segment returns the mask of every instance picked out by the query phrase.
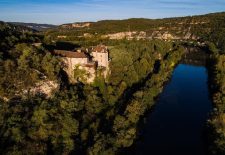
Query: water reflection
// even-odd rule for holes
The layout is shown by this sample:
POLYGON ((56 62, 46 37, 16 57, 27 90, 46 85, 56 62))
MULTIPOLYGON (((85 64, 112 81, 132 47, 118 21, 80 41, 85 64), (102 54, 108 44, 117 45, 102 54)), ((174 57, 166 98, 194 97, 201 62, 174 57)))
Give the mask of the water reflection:
POLYGON ((181 64, 187 64, 197 66, 204 66, 206 65, 206 61, 208 57, 208 55, 204 52, 206 51, 199 49, 195 49, 197 50, 188 50, 186 54, 184 55, 182 61, 181 59, 181 64))
POLYGON ((209 95, 207 83, 207 70, 204 66, 205 64, 206 56, 203 56, 200 52, 198 57, 195 55, 191 55, 187 54, 184 58, 182 62, 178 65, 174 71, 171 81, 167 85, 157 101, 156 106, 152 112, 146 116, 146 123, 143 128, 141 136, 137 143, 134 145, 132 150, 130 154, 172 155, 202 155, 206 154, 204 147, 204 138, 203 136, 205 123, 208 117, 208 115, 212 107, 212 104, 209 98, 209 95))

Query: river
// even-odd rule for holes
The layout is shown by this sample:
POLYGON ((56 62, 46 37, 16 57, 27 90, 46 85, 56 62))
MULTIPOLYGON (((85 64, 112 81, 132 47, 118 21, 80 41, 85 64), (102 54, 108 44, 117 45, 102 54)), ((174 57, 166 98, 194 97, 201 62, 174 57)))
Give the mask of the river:
POLYGON ((212 103, 209 96, 209 92, 207 83, 208 77, 206 66, 202 65, 183 64, 181 63, 176 67, 174 71, 171 79, 165 87, 163 91, 160 95, 153 110, 145 117, 145 123, 143 126, 139 140, 132 146, 132 154, 145 155, 204 155, 206 154, 204 146, 204 127, 210 112, 212 108, 212 103))

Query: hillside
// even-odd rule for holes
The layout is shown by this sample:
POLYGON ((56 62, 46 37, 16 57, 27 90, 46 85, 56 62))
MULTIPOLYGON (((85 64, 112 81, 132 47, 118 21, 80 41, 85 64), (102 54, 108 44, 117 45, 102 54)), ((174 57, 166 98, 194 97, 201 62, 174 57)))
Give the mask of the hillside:
POLYGON ((215 13, 203 15, 196 16, 178 17, 172 18, 156 19, 134 18, 123 20, 104 20, 96 22, 73 23, 71 24, 64 24, 58 27, 60 30, 69 28, 75 30, 80 31, 84 30, 85 31, 101 33, 101 34, 108 33, 113 33, 125 31, 147 31, 151 29, 156 30, 154 29, 165 30, 174 30, 191 27, 194 28, 194 27, 207 26, 201 28, 206 28, 212 26, 209 24, 213 21, 223 20, 225 17, 225 12, 220 12, 222 13, 215 13), (74 25, 78 24, 76 25, 80 25, 84 25, 80 27, 74 25))
POLYGON ((22 42, 31 43, 37 41, 37 42, 40 41, 38 35, 33 32, 37 32, 36 31, 30 28, 28 28, 24 26, 15 25, 3 22, 0 21, 0 43, 1 41, 0 48, 1 52, 6 53, 8 49, 12 48, 16 44, 22 42))
POLYGON ((2 30, 6 28, 10 31, 20 32, 24 31, 29 32, 27 31, 34 32, 35 32, 35 30, 25 26, 21 25, 14 24, 10 23, 5 23, 7 22, 0 21, 0 26, 1 30, 2 30))
MULTIPOLYGON (((70 24, 64 24, 54 29, 47 30, 46 35, 55 39, 70 41, 81 40, 82 38, 86 38, 117 39, 121 39, 125 38, 130 39, 152 39, 175 40, 197 40, 201 41, 212 40, 221 40, 214 37, 218 37, 217 33, 221 33, 224 32, 225 24, 225 12, 220 13, 216 13, 204 15, 172 18, 158 19, 150 19, 136 18, 124 20, 106 20, 95 22, 76 23, 70 24)), ((218 46, 222 43, 217 42, 218 46)))
POLYGON ((42 43, 43 36, 38 35, 34 30, 23 26, 17 26, 8 23, 0 22, 0 82, 0 98, 7 99, 10 95, 15 96, 25 94, 26 91, 31 90, 35 92, 37 87, 42 87, 43 83, 45 84, 50 83, 49 85, 54 85, 54 84, 51 80, 56 77, 51 73, 51 75, 46 72, 44 68, 51 63, 48 61, 57 61, 50 54, 49 52, 42 47, 36 47, 34 43, 42 43), (47 65, 42 65, 42 63, 47 63, 47 65), (49 58, 51 60, 45 60, 49 58))

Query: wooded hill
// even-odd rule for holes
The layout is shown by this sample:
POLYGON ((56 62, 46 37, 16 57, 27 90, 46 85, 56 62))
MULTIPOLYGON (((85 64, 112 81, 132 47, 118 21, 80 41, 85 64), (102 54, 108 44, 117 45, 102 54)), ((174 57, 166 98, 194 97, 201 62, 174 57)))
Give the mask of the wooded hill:
POLYGON ((16 22, 8 22, 11 24, 19 26, 24 26, 37 31, 42 31, 48 29, 57 27, 55 26, 57 25, 48 24, 44 24, 30 23, 16 22))
MULTIPOLYGON (((84 33, 96 36, 100 36, 106 34, 111 34, 113 33, 124 32, 143 31, 147 33, 147 36, 152 34, 154 32, 158 33, 159 32, 163 33, 167 32, 171 34, 176 36, 181 37, 189 33, 196 36, 196 39, 203 41, 207 40, 211 40, 215 41, 217 36, 218 37, 224 33, 225 23, 225 11, 220 13, 215 13, 203 15, 171 18, 159 19, 151 19, 135 18, 124 20, 106 20, 95 22, 90 22, 69 24, 65 24, 53 29, 46 31, 47 35, 53 38, 57 38, 57 36, 66 36, 65 40, 70 41, 77 40, 76 36, 80 38, 86 34, 84 33)), ((218 44, 222 44, 219 41, 218 44)))

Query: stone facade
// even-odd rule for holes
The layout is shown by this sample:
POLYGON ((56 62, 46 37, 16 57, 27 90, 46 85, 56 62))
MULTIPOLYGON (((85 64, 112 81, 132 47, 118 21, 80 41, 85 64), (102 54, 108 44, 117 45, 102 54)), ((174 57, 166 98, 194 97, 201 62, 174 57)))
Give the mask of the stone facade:
POLYGON ((105 78, 106 78, 107 74, 108 76, 109 68, 109 55, 108 48, 106 46, 102 45, 99 45, 93 48, 92 49, 92 54, 91 52, 93 59, 93 61, 96 61, 99 69, 102 69, 102 73, 105 78))
POLYGON ((92 51, 93 61, 96 61, 97 62, 99 67, 103 67, 107 68, 109 67, 109 63, 108 58, 109 58, 108 51, 107 47, 103 45, 98 45, 100 46, 95 46, 97 47, 92 48, 92 51))
POLYGON ((86 58, 73 58, 65 57, 63 58, 66 68, 67 73, 71 78, 73 75, 73 71, 75 66, 78 65, 86 64, 88 63, 88 59, 86 58))
POLYGON ((105 69, 104 70, 103 74, 106 78, 107 73, 109 69, 109 56, 107 47, 102 45, 98 45, 100 46, 92 47, 90 50, 91 53, 89 54, 87 49, 83 50, 77 50, 76 52, 59 50, 55 50, 54 53, 55 54, 61 56, 62 56, 63 62, 64 62, 65 70, 67 73, 71 82, 76 82, 76 79, 74 79, 74 71, 75 67, 79 66, 78 68, 81 70, 85 70, 87 74, 86 82, 89 83, 93 82, 96 76, 96 72, 97 68, 105 69))

